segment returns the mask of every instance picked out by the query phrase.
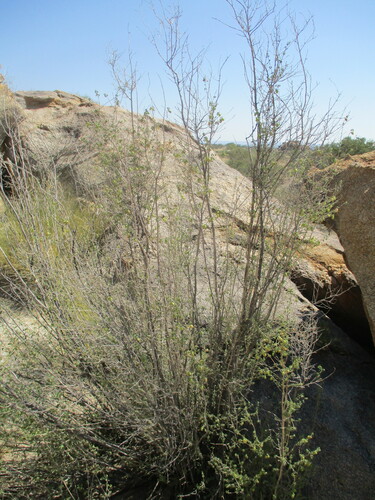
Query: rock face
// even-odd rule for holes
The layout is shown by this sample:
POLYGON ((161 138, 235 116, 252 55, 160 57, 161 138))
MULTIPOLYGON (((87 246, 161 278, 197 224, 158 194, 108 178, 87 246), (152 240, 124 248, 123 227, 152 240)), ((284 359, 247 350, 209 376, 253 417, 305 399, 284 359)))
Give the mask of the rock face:
MULTIPOLYGON (((321 446, 322 452, 317 458, 317 468, 305 491, 310 500, 336 498, 342 500, 371 500, 375 487, 375 430, 373 417, 375 412, 374 360, 326 317, 322 324, 324 345, 316 360, 323 366, 327 379, 322 382, 322 390, 314 389, 302 416, 305 430, 315 432, 315 446, 321 446)), ((349 160, 354 165, 343 165, 338 175, 342 182, 341 202, 337 225, 349 265, 355 276, 346 267, 342 248, 335 235, 322 228, 313 235, 321 242, 316 247, 309 247, 296 265, 293 281, 309 290, 310 298, 325 299, 330 290, 348 290, 336 301, 341 314, 349 313, 354 318, 360 307, 356 278, 363 291, 367 313, 373 323, 375 317, 374 296, 375 179, 374 174, 375 156, 364 155, 358 159, 349 160)), ((111 150, 111 140, 117 141, 109 132, 113 124, 120 129, 125 139, 131 132, 131 116, 127 111, 110 107, 102 108, 82 98, 58 91, 50 92, 16 92, 15 99, 24 119, 18 123, 20 136, 29 153, 31 164, 35 171, 54 168, 62 178, 73 184, 81 196, 100 189, 103 173, 100 169, 97 128, 101 135, 107 133, 106 152, 111 150)), ((219 244, 223 240, 220 251, 233 253, 233 259, 240 259, 248 216, 246 209, 252 190, 251 181, 215 158, 211 165, 211 196, 219 244), (229 225, 232 237, 224 243, 229 225)), ((184 173, 178 164, 178 157, 186 153, 180 141, 185 132, 175 124, 152 122, 157 138, 164 146, 165 159, 160 177, 163 202, 179 207, 184 202, 184 173)), ((316 309, 297 289, 293 282, 287 281, 283 299, 294 317, 316 309)), ((205 296, 207 285, 203 277, 199 293, 205 296)), ((197 184, 193 188, 198 194, 200 188, 197 184)), ((161 202, 160 218, 164 216, 161 202)), ((207 235, 207 246, 212 244, 207 235)))
POLYGON ((375 151, 368 153, 348 158, 329 167, 335 174, 335 182, 339 184, 338 211, 335 220, 335 227, 345 251, 346 260, 349 267, 354 274, 357 280, 362 292, 364 306, 370 326, 375 345, 375 151))

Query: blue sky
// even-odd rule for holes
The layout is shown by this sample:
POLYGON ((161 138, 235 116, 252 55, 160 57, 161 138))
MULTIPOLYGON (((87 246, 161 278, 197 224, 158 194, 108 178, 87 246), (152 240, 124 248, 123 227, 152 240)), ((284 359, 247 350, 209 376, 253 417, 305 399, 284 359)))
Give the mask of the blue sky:
MULTIPOLYGON (((13 90, 59 90, 95 97, 95 90, 112 96, 114 87, 107 61, 109 53, 115 49, 126 55, 130 46, 137 63, 138 72, 142 75, 139 104, 140 112, 151 103, 150 93, 158 105, 162 103, 161 80, 165 80, 164 69, 149 40, 151 34, 156 32, 158 25, 148 0, 0 0, 0 13, 3 21, 0 32, 0 69, 13 90)), ((341 93, 341 109, 346 107, 351 118, 342 134, 346 135, 353 129, 355 135, 375 140, 375 68, 373 61, 375 42, 373 23, 375 16, 375 0, 290 0, 290 9, 304 16, 313 15, 315 24, 315 38, 309 45, 307 66, 317 87, 315 98, 317 114, 323 110, 329 99, 341 93)), ((183 13, 183 27, 189 34, 193 51, 209 46, 208 57, 214 70, 221 60, 229 56, 223 75, 224 87, 220 108, 225 118, 225 126, 219 139, 223 141, 243 141, 248 132, 249 116, 248 98, 240 58, 243 48, 234 33, 216 19, 231 24, 230 11, 224 0, 180 0, 183 13)), ((168 83, 164 83, 167 105, 173 108, 175 96, 168 83)))

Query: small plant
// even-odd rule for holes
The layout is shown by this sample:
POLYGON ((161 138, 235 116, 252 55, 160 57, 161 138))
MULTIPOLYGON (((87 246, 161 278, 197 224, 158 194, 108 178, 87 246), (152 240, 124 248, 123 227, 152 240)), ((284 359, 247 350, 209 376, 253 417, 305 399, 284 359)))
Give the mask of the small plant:
POLYGON ((280 499, 300 498, 303 479, 311 466, 315 455, 319 452, 318 448, 310 449, 309 445, 312 435, 301 436, 298 431, 298 415, 304 401, 304 390, 308 385, 316 383, 320 377, 319 370, 315 370, 309 359, 316 340, 316 332, 311 324, 298 332, 290 325, 286 324, 264 332, 255 357, 249 364, 249 372, 252 376, 243 389, 246 393, 236 409, 218 416, 213 416, 210 425, 210 433, 212 454, 209 463, 217 475, 216 483, 221 485, 224 495, 232 495, 236 498, 265 498, 280 499))

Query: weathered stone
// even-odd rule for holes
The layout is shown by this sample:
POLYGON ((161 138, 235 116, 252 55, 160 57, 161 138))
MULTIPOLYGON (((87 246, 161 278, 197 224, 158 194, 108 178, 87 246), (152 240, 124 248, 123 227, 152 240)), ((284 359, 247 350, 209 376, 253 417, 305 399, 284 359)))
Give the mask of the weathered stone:
POLYGON ((35 109, 52 106, 56 106, 65 107, 70 106, 70 107, 81 104, 87 105, 87 100, 78 96, 57 90, 55 91, 19 91, 14 94, 17 101, 23 108, 30 109, 35 109))
POLYGON ((346 262, 356 278, 362 292, 364 306, 375 343, 375 151, 366 154, 350 157, 329 167, 335 174, 335 183, 339 185, 338 204, 338 210, 335 220, 335 227, 345 251, 346 262))

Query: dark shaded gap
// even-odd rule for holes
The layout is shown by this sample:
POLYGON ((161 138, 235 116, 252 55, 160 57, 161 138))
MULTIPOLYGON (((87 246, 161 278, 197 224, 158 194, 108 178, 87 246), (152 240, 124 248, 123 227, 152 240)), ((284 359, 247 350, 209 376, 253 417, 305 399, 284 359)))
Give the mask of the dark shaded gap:
POLYGON ((7 136, 1 145, 0 150, 0 157, 2 161, 1 163, 0 182, 2 189, 6 196, 10 196, 13 194, 12 177, 11 167, 12 163, 10 157, 11 141, 11 137, 7 136))
POLYGON ((292 273, 291 279, 296 285, 303 296, 313 303, 333 321, 338 326, 349 335, 351 339, 355 341, 369 353, 375 356, 375 349, 370 328, 364 308, 361 291, 358 285, 352 287, 338 292, 336 297, 328 300, 327 295, 328 293, 332 294, 332 290, 328 291, 325 287, 319 287, 310 279, 297 273, 292 273))

